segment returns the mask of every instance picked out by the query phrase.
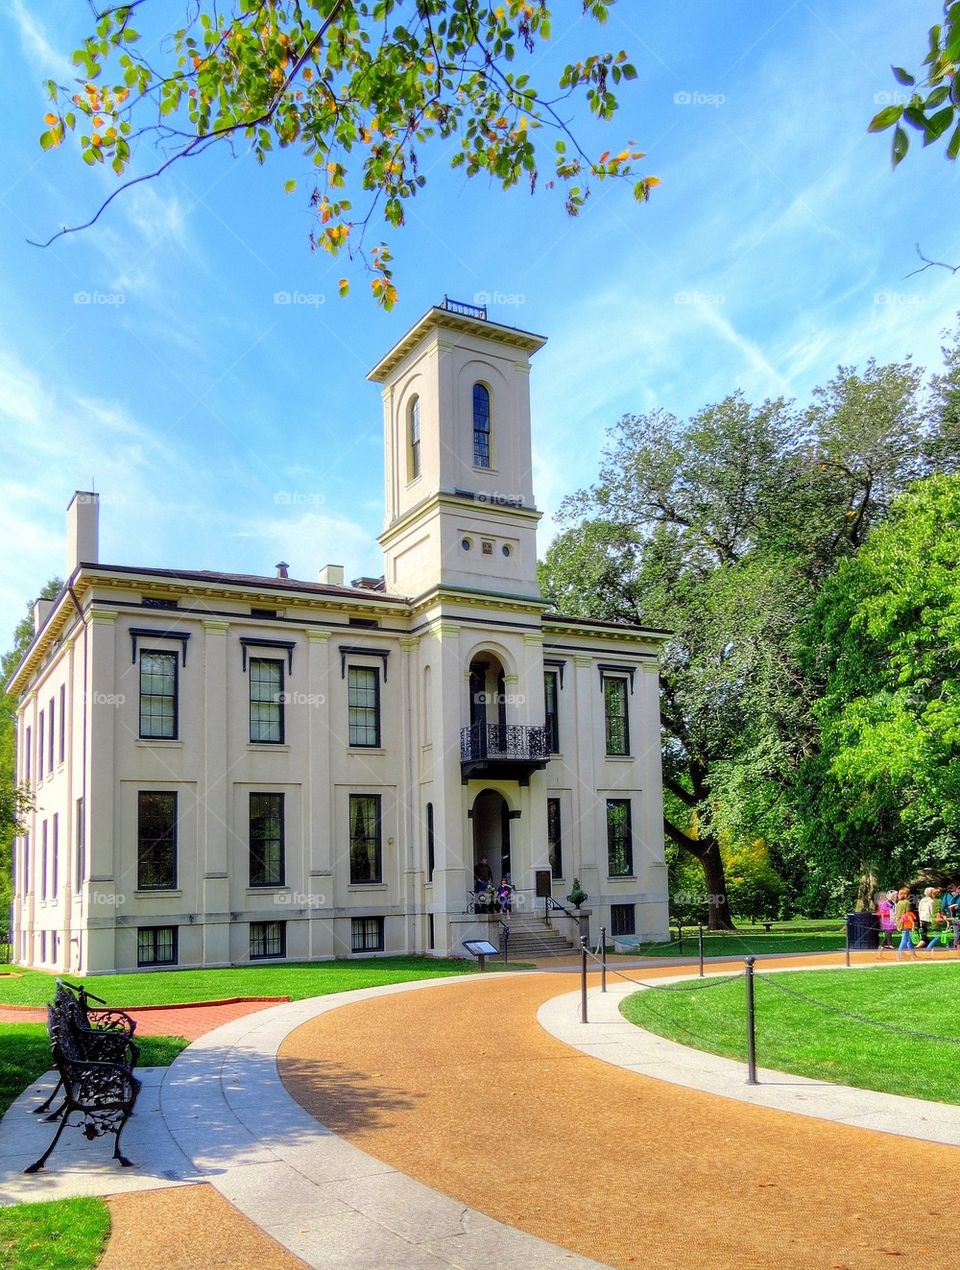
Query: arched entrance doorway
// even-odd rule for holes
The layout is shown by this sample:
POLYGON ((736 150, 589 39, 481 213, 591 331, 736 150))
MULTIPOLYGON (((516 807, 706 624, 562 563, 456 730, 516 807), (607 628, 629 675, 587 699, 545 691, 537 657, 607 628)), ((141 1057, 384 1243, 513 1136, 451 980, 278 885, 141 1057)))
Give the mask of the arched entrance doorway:
POLYGON ((494 886, 510 875, 511 867, 509 806, 503 796, 495 790, 485 789, 479 793, 474 801, 472 818, 474 877, 478 876, 477 869, 484 858, 488 861, 494 886))

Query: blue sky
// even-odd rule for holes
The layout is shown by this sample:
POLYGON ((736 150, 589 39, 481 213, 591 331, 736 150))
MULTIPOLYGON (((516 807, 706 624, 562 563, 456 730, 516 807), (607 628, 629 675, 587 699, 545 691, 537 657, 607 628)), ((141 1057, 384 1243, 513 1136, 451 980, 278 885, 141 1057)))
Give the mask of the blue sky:
MULTIPOLYGON (((624 413, 661 406, 683 415, 740 387, 753 399, 782 394, 803 400, 840 365, 904 359, 937 368, 943 330, 956 328, 960 277, 935 269, 911 278, 917 241, 934 258, 960 264, 960 170, 929 150, 890 172, 888 138, 868 137, 865 124, 895 90, 890 62, 916 67, 940 5, 912 0, 832 0, 655 4, 621 0, 605 29, 578 17, 579 0, 555 3, 555 41, 536 75, 600 48, 627 49, 638 70, 613 126, 574 121, 588 148, 599 152, 630 139, 649 154, 643 168, 663 180, 649 206, 637 206, 625 187, 598 187, 579 220, 567 220, 556 192, 498 191, 446 169, 446 153, 423 154, 429 186, 409 209, 406 229, 390 233, 401 303, 388 315, 373 307, 359 269, 346 302, 337 298, 336 280, 349 269, 309 250, 306 195, 281 192, 290 176, 307 188, 309 164, 291 150, 258 169, 250 158, 217 151, 119 199, 94 228, 40 252, 25 241, 86 217, 112 186, 110 173, 88 171, 75 155, 40 153, 45 78, 69 76, 66 58, 85 31, 87 7, 72 0, 7 0, 0 15, 5 72, 4 162, 0 174, 0 433, 5 461, 0 468, 0 638, 3 642, 40 584, 64 568, 64 510, 75 487, 101 491, 101 557, 108 562, 266 573, 285 558, 293 576, 313 579, 325 562, 344 563, 348 578, 382 571, 375 539, 383 524, 382 429, 379 394, 364 374, 422 312, 443 297, 491 297, 490 317, 547 335, 532 379, 535 470, 543 553, 561 497, 594 477, 606 429, 624 413), (277 293, 297 294, 301 303, 277 304, 277 293)), ((181 5, 167 2, 160 10, 171 21, 181 5)))

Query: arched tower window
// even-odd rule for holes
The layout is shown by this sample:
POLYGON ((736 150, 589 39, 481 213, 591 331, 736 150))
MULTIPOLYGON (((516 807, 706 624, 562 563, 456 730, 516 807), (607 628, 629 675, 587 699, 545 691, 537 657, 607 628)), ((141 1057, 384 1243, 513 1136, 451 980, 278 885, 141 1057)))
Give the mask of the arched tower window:
POLYGON ((475 383, 473 387, 473 438, 474 466, 482 468, 490 468, 490 391, 481 383, 475 383))
POLYGON ((420 476, 421 470, 420 402, 419 397, 415 396, 412 400, 408 409, 408 479, 412 481, 420 476))

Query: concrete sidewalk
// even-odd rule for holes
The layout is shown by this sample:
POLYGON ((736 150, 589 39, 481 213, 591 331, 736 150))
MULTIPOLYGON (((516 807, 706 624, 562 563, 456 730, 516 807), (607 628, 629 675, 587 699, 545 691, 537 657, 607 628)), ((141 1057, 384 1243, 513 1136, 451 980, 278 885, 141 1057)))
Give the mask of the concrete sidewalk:
POLYGON ((123 1147, 137 1167, 125 1170, 111 1161, 112 1138, 88 1142, 75 1130, 68 1128, 44 1172, 28 1176, 20 1172, 48 1143, 54 1127, 28 1112, 52 1085, 52 1077, 25 1093, 0 1122, 0 1203, 83 1194, 108 1194, 205 1180, 278 1242, 311 1267, 387 1268, 488 1270, 493 1264, 506 1270, 588 1270, 598 1264, 495 1221, 411 1179, 331 1133, 292 1099, 278 1078, 275 1054, 288 1032, 319 1015, 360 1000, 433 986, 457 985, 458 979, 442 979, 344 993, 279 1006, 233 1021, 201 1037, 167 1069, 150 1069, 135 1113, 123 1135, 123 1147))
MULTIPOLYGON (((745 1064, 662 1039, 628 1022, 620 1012, 620 1003, 635 992, 652 990, 611 977, 606 994, 592 987, 588 994, 588 1024, 580 1019, 581 995, 579 991, 552 998, 538 1010, 537 1020, 549 1034, 587 1055, 649 1077, 754 1105, 890 1134, 960 1147, 960 1105, 943 1104, 840 1085, 758 1067, 758 1086, 748 1085, 745 1064)), ((702 984, 697 975, 672 977, 671 984, 688 979, 702 984)), ((765 973, 777 973, 766 966, 765 973)))

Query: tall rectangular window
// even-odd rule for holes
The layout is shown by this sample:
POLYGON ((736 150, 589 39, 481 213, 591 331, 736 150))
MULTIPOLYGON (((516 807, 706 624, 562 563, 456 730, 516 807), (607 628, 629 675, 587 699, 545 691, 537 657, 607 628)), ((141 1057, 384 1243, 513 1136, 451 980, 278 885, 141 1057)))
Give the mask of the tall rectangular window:
POLYGON ((66 689, 65 685, 61 685, 59 695, 59 761, 61 764, 65 761, 66 743, 66 689))
POLYGON ((432 882, 435 869, 435 841, 434 818, 434 808, 432 803, 427 803, 426 808, 427 852, 427 881, 432 882))
POLYGON ((37 762, 37 777, 38 781, 43 779, 44 771, 44 714, 41 709, 38 716, 38 739, 37 762))
POLYGON ((376 668, 350 667, 348 671, 348 694, 349 746, 380 747, 380 715, 379 672, 376 668))
POLYGON ((486 386, 476 382, 473 386, 473 446, 475 467, 490 468, 490 394, 486 386))
POLYGON ((364 918, 352 918, 351 923, 351 952, 378 951, 384 951, 384 917, 366 917, 364 918))
POLYGON ((154 652, 143 650, 140 659, 140 737, 146 739, 176 739, 178 734, 177 701, 177 654, 170 652, 154 652))
POLYGON ((28 894, 30 890, 31 880, 31 842, 30 833, 24 834, 23 863, 23 891, 24 895, 28 894))
POLYGON ((251 658, 249 671, 250 711, 250 743, 282 743, 284 739, 283 690, 283 664, 280 660, 251 658))
POLYGON ((177 927, 148 927, 138 929, 138 966, 176 964, 178 959, 177 927))
POLYGON ((41 900, 45 900, 47 896, 48 864, 48 823, 45 819, 42 823, 41 838, 40 883, 40 896, 41 900))
POLYGON ((31 781, 32 767, 32 729, 28 726, 25 731, 24 775, 27 783, 31 781))
POLYGON ((559 677, 557 671, 544 671, 545 719, 548 753, 559 753, 559 724, 558 705, 559 677))
POLYGON ((176 889, 177 881, 177 796, 176 792, 140 791, 138 795, 138 890, 176 889))
POLYGON ((56 900, 59 887, 59 814, 55 813, 52 818, 51 867, 51 898, 56 900))
POLYGON ((605 720, 606 754, 610 756, 627 756, 630 752, 627 695, 627 679, 619 677, 604 677, 603 684, 605 720))
POLYGON ((563 877, 561 830, 561 800, 557 798, 547 798, 547 825, 548 855, 552 876, 555 880, 563 877))
POLYGON ((49 701, 48 712, 48 759, 47 768, 48 772, 52 774, 55 766, 55 700, 52 696, 49 701))
POLYGON ((610 877, 633 875, 633 850, 630 799, 608 799, 606 803, 608 854, 608 872, 610 877))
POLYGON ((350 849, 350 884, 382 883, 381 823, 381 795, 351 794, 349 800, 350 849))
POLYGON ((409 442, 410 446, 409 459, 409 479, 413 480, 419 477, 421 473, 421 441, 420 402, 419 397, 414 397, 409 410, 409 442))
POLYGON ((282 886, 284 882, 284 795, 279 793, 251 793, 249 804, 249 838, 250 886, 282 886))
POLYGON ((79 893, 84 880, 86 863, 85 856, 84 800, 81 796, 76 803, 76 870, 74 888, 79 893))
POLYGON ((286 923, 282 921, 272 922, 251 922, 249 930, 249 956, 251 960, 260 959, 281 958, 286 955, 285 929, 286 923))

